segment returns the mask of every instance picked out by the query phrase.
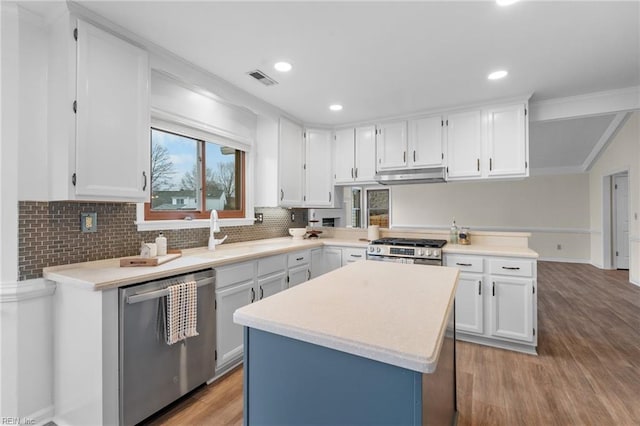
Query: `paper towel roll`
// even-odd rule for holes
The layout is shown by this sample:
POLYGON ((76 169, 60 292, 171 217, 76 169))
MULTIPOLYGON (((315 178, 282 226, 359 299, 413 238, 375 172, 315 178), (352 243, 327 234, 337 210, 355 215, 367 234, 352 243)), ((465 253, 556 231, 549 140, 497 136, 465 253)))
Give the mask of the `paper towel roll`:
POLYGON ((379 227, 379 225, 369 225, 368 230, 368 240, 372 241, 380 238, 379 227))

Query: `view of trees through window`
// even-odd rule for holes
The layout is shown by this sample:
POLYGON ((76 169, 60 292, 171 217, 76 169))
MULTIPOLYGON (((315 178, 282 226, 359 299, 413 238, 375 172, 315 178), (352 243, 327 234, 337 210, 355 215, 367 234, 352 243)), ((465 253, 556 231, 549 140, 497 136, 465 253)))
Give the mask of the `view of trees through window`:
POLYGON ((151 196, 150 211, 155 213, 166 212, 192 212, 204 214, 213 209, 221 211, 238 211, 242 209, 242 152, 214 142, 199 140, 151 128, 151 196))

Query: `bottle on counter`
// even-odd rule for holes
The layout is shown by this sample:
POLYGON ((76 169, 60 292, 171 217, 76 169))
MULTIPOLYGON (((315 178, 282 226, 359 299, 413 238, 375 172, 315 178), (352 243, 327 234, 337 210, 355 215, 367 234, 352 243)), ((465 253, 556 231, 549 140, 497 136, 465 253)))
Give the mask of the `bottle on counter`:
POLYGON ((157 248, 157 255, 159 256, 163 256, 167 254, 167 240, 164 236, 162 232, 160 232, 158 237, 157 237, 155 241, 157 248))
POLYGON ((458 228, 456 224, 455 218, 454 216, 452 225, 450 229, 450 235, 449 242, 452 244, 457 244, 458 242, 458 228))

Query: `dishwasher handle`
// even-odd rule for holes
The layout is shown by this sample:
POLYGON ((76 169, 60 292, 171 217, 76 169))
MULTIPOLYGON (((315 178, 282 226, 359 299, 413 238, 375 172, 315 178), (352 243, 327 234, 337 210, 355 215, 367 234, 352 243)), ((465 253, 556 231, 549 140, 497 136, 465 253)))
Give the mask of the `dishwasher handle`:
MULTIPOLYGON (((166 296, 169 294, 168 288, 158 290, 129 296, 125 299, 127 304, 133 304, 149 300, 156 299, 166 296)), ((211 277, 203 279, 197 281, 197 287, 200 287, 216 283, 215 282, 215 277, 211 277)))

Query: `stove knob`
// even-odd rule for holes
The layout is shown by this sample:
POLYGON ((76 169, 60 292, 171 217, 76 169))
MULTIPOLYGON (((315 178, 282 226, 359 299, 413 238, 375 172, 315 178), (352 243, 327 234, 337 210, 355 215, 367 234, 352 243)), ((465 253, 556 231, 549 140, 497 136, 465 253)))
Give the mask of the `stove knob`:
POLYGON ((381 252, 381 248, 379 247, 377 247, 376 250, 377 253, 380 253, 381 252))
POLYGON ((374 247, 370 246, 368 249, 369 252, 374 252, 375 248, 374 250, 374 247))
POLYGON ((417 255, 419 256, 423 256, 424 254, 424 250, 420 248, 418 249, 417 250, 417 255))
POLYGON ((426 249, 424 254, 425 254, 426 257, 429 257, 431 255, 431 251, 428 249, 426 249))

